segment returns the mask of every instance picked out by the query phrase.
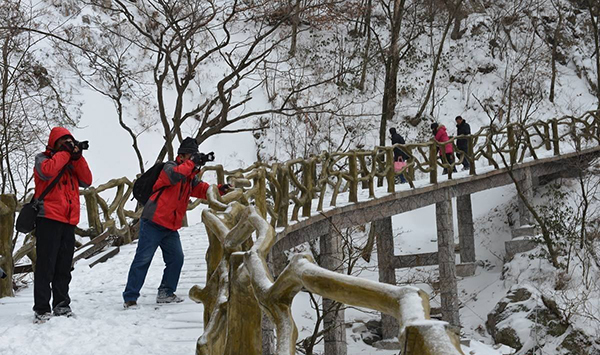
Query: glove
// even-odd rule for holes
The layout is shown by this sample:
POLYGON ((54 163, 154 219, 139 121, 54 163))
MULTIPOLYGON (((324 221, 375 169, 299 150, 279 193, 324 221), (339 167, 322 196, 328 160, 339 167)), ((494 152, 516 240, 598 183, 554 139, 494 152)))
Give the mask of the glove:
POLYGON ((59 151, 66 151, 72 153, 75 147, 75 146, 74 142, 70 141, 66 141, 59 147, 59 151))
POLYGON ((195 153, 194 152, 190 158, 190 160, 198 167, 204 165, 203 159, 202 158, 202 154, 198 152, 195 153))
POLYGON ((231 191, 233 189, 232 185, 228 184, 221 184, 223 185, 219 185, 218 188, 220 195, 224 195, 231 191))
POLYGON ((80 159, 82 156, 82 151, 80 150, 77 152, 72 152, 71 155, 71 160, 75 161, 80 159))

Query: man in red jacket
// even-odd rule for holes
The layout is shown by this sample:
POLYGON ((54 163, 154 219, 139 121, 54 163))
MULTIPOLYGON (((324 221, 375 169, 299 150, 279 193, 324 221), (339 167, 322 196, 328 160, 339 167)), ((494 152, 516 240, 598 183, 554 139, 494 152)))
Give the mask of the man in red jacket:
MULTIPOLYGON (((198 150, 198 145, 195 139, 188 137, 183 140, 178 150, 178 155, 175 161, 166 162, 153 188, 153 193, 145 205, 141 216, 139 238, 135 256, 129 271, 127 284, 123 294, 124 308, 137 308, 137 301, 154 254, 158 246, 162 250, 165 267, 156 299, 157 303, 163 303, 182 302, 184 300, 175 295, 176 290, 184 260, 184 255, 177 230, 181 227, 182 221, 185 215, 190 197, 206 199, 206 194, 209 184, 201 181, 197 175, 200 167, 204 162, 198 150)), ((221 185, 218 189, 222 195, 229 189, 229 185, 221 185)))
POLYGON ((46 151, 37 155, 35 159, 34 179, 35 183, 35 198, 39 197, 46 188, 59 174, 61 170, 66 169, 58 182, 39 204, 40 208, 36 222, 36 249, 37 257, 34 275, 34 309, 36 321, 43 322, 50 317, 50 300, 52 295, 52 309, 55 316, 71 316, 70 299, 68 294, 71 277, 71 268, 75 245, 74 229, 79 221, 80 212, 79 187, 89 187, 92 182, 92 175, 87 163, 79 147, 71 134, 66 128, 56 127, 51 130, 46 151))

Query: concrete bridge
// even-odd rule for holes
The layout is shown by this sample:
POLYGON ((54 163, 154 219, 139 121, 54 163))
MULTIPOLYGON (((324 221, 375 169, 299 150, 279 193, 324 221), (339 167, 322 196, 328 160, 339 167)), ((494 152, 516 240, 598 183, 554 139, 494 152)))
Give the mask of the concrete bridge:
MULTIPOLYGON (((218 176, 246 177, 254 192, 249 194, 265 218, 271 217, 271 224, 279 226, 271 255, 273 274, 278 275, 287 263, 285 251, 318 238, 320 242, 320 266, 343 273, 341 230, 370 223, 377 246, 379 281, 396 285, 395 269, 439 264, 442 320, 460 327, 458 295, 456 277, 474 275, 476 264, 471 194, 501 186, 514 184, 519 193, 519 224, 513 232, 513 237, 535 236, 531 214, 522 199, 532 201, 533 187, 540 181, 549 180, 582 168, 600 153, 600 120, 597 112, 590 112, 580 117, 565 117, 544 122, 540 121, 527 124, 515 123, 506 125, 502 128, 485 127, 471 136, 454 138, 446 144, 453 144, 457 138, 468 138, 469 150, 462 158, 470 161, 470 173, 451 175, 452 167, 461 163, 438 159, 437 151, 445 146, 437 142, 397 146, 410 156, 407 166, 402 171, 411 186, 396 192, 395 173, 392 167, 393 147, 378 147, 373 151, 357 151, 324 155, 269 166, 257 164, 247 171, 219 172, 218 176), (408 255, 394 255, 392 216, 436 204, 437 252, 408 255), (460 263, 456 266, 452 209, 452 198, 457 200, 460 263), (451 173, 442 182, 438 176, 439 168, 445 168, 451 173), (348 204, 337 207, 337 197, 347 196, 348 204), (260 200, 260 196, 270 196, 270 204, 260 200), (331 198, 329 208, 323 208, 325 198, 331 198), (368 191, 368 198, 360 200, 359 195, 368 191), (375 187, 377 178, 381 188, 375 187), (298 216, 300 209, 304 218, 298 216), (380 193, 387 188, 387 193, 380 193)), ((327 317, 323 326, 341 330, 330 332, 325 339, 326 354, 346 354, 343 310, 334 315, 327 317)), ((507 256, 533 248, 535 244, 527 238, 519 238, 506 243, 507 256)), ((393 317, 382 314, 383 338, 392 338, 398 335, 398 324, 393 317)), ((324 308, 331 302, 324 299, 324 308)))

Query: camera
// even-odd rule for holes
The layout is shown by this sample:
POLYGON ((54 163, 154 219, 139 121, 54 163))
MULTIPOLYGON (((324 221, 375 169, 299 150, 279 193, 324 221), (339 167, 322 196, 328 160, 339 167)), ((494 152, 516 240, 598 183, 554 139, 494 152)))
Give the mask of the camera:
POLYGON ((210 161, 214 161, 215 157, 214 156, 214 152, 210 152, 206 154, 198 152, 197 152, 192 155, 190 159, 193 161, 196 166, 196 167, 200 167, 210 161))
POLYGON ((7 277, 7 275, 1 267, 0 268, 0 279, 3 279, 7 277))
POLYGON ((204 164, 207 162, 216 160, 215 159, 214 152, 209 152, 208 154, 200 153, 200 159, 203 165, 204 164))
POLYGON ((76 141, 75 144, 79 149, 80 150, 88 150, 89 148, 89 141, 76 141))

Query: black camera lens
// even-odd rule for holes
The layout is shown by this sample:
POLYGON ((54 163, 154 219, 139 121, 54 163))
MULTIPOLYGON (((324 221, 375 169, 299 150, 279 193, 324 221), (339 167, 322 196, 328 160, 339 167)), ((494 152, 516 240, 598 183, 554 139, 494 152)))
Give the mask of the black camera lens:
POLYGON ((89 149, 89 141, 80 141, 82 142, 78 142, 77 144, 80 150, 85 150, 89 149))

